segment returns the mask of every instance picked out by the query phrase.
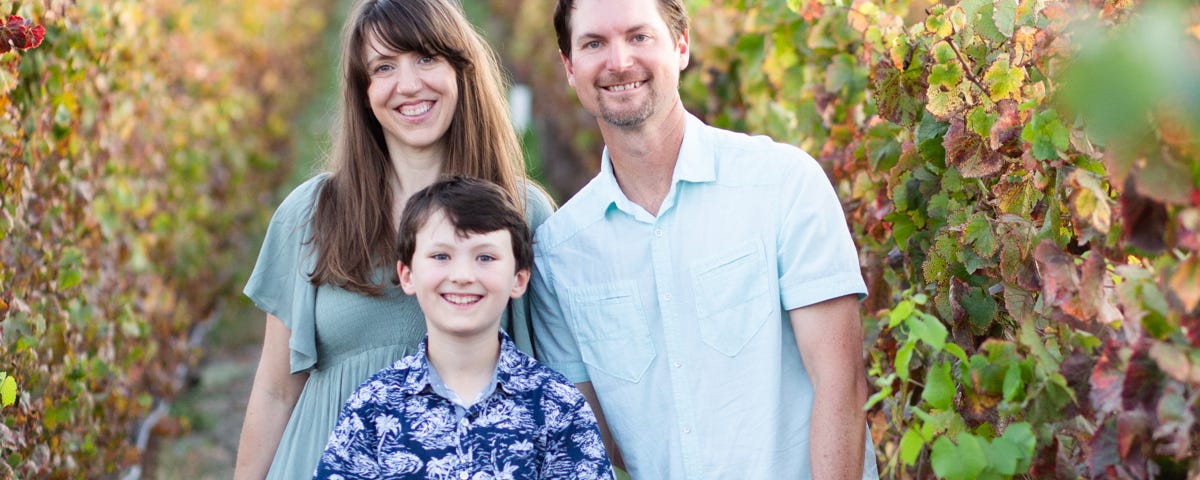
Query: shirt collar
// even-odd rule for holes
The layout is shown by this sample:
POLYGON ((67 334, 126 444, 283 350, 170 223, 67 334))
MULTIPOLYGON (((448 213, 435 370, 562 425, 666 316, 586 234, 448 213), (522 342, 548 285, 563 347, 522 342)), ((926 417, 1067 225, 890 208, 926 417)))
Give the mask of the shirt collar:
MULTIPOLYGON (((493 374, 492 387, 484 390, 492 390, 501 386, 507 393, 514 394, 523 391, 519 386, 514 386, 511 380, 514 376, 519 376, 526 367, 526 363, 513 342, 506 332, 499 331, 500 353, 496 368, 493 374)), ((434 381, 444 389, 444 384, 429 363, 427 355, 428 335, 418 345, 417 351, 411 356, 413 363, 408 365, 409 369, 404 385, 400 386, 401 393, 413 395, 428 391, 435 391, 434 381)))
MULTIPOLYGON (((710 134, 701 120, 689 112, 685 112, 685 129, 672 180, 672 193, 681 181, 697 183, 716 181, 715 161, 717 152, 713 149, 710 134)), ((600 194, 606 200, 605 207, 614 205, 627 212, 634 212, 634 205, 621 190, 615 178, 611 157, 606 145, 602 154, 600 171, 597 177, 600 194)), ((664 204, 673 203, 669 198, 664 204)))

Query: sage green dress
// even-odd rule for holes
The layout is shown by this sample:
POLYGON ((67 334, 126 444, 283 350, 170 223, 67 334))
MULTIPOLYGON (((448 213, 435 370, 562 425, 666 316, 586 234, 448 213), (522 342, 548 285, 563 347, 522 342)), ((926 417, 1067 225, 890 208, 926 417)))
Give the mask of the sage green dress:
MULTIPOLYGON (((316 258, 307 242, 311 237, 310 221, 316 194, 329 175, 321 174, 298 186, 283 202, 274 214, 253 272, 244 291, 259 308, 279 318, 290 330, 290 368, 292 373, 308 372, 309 377, 289 419, 268 474, 267 479, 292 479, 311 478, 343 403, 354 390, 373 373, 414 351, 426 332, 423 316, 414 297, 406 296, 398 286, 388 288, 382 297, 369 297, 329 285, 313 286, 308 280, 316 258)), ((532 355, 532 341, 526 296, 511 303, 501 322, 520 349, 532 355)), ((526 213, 532 228, 540 225, 552 211, 552 204, 541 190, 531 185, 527 188, 526 213)), ((388 273, 381 269, 378 279, 388 273)))

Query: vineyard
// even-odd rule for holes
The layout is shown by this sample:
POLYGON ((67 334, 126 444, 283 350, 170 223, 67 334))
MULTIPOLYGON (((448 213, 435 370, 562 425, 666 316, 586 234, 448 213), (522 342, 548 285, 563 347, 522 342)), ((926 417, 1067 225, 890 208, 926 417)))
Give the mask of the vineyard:
MULTIPOLYGON (((1193 478, 1200 474, 1200 251, 1200 7, 1188 1, 969 0, 941 2, 877 0, 690 0, 692 63, 682 79, 684 103, 713 125, 762 134, 803 147, 821 162, 837 186, 860 251, 871 294, 864 304, 869 374, 875 392, 867 406, 884 478, 1193 478)), ((567 172, 597 168, 600 145, 589 118, 580 119, 547 38, 553 35, 542 13, 554 8, 550 0, 490 1, 503 25, 492 27, 516 38, 503 45, 519 80, 531 82, 545 101, 538 107, 585 132, 541 141, 573 154, 574 164, 545 164, 547 180, 557 192, 577 188, 567 172)))
POLYGON ((325 13, 310 2, 275 0, 257 2, 161 0, 118 1, 66 0, 0 1, 0 128, 0 307, 0 454, 0 478, 116 478, 142 462, 137 437, 151 411, 177 395, 183 386, 180 371, 195 363, 199 348, 188 342, 192 332, 217 310, 221 301, 235 298, 245 278, 245 259, 253 258, 279 184, 286 176, 292 135, 290 122, 308 88, 310 49, 324 25, 325 13))
MULTIPOLYGON (((773 137, 803 147, 821 162, 839 191, 870 288, 863 312, 872 397, 866 406, 883 478, 1194 478, 1200 475, 1200 67, 1200 6, 1189 0, 690 0, 692 59, 681 86, 687 108, 714 125, 773 137)), ((0 478, 110 478, 143 462, 136 437, 150 412, 182 390, 179 371, 195 364, 202 348, 188 342, 195 330, 238 293, 290 165, 293 122, 316 68, 309 53, 328 26, 327 8, 296 0, 190 2, 185 0, 0 0, 0 384, 0 478)), ((533 127, 546 185, 564 201, 597 169, 602 140, 564 80, 549 19, 553 0, 489 0, 470 5, 517 80, 535 91, 533 127)))

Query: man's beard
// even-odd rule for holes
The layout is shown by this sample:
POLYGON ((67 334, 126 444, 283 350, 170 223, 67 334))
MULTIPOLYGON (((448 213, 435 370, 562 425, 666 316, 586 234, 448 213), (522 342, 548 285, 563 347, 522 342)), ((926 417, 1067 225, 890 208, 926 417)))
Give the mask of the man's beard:
POLYGON ((642 88, 648 89, 644 104, 636 105, 617 105, 621 106, 632 106, 632 110, 618 110, 609 105, 602 96, 598 98, 599 116, 604 122, 619 128, 632 128, 640 126, 651 116, 654 111, 655 92, 651 83, 653 79, 647 75, 640 72, 635 72, 627 75, 620 75, 615 78, 606 79, 606 84, 618 84, 627 81, 620 77, 644 78, 642 88))
POLYGON ((603 121, 614 126, 624 128, 630 128, 637 127, 644 123, 653 112, 653 102, 649 99, 632 110, 615 111, 607 107, 602 100, 600 103, 600 116, 603 121))

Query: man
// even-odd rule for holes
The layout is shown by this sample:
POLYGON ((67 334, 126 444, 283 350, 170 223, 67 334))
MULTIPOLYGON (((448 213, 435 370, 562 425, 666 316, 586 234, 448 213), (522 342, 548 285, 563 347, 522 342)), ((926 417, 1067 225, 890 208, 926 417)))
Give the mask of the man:
POLYGON ((679 74, 689 61, 688 19, 681 0, 559 0, 554 19, 564 68, 584 108, 596 116, 606 145, 599 174, 536 232, 533 303, 538 353, 545 363, 563 373, 591 398, 604 434, 610 431, 619 448, 608 451, 636 479, 876 478, 873 450, 866 440, 862 335, 857 298, 867 293, 842 210, 827 177, 811 157, 794 147, 709 127, 684 110, 678 92, 679 74))

